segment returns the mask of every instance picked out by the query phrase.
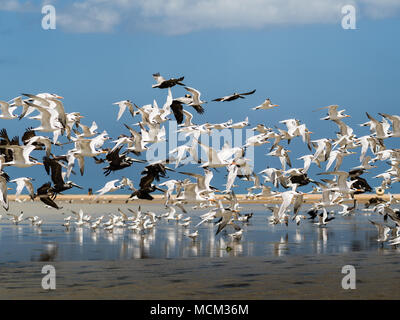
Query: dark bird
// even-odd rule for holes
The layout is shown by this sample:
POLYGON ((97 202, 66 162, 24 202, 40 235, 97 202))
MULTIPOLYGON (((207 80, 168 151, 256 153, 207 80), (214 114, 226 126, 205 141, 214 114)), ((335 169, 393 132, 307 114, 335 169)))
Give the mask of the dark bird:
POLYGON ((153 197, 149 194, 157 190, 164 192, 166 191, 152 184, 153 180, 160 181, 160 177, 166 177, 166 171, 169 170, 174 171, 160 163, 156 163, 146 166, 145 169, 140 173, 143 175, 140 181, 138 190, 134 189, 134 191, 131 195, 129 199, 133 199, 137 198, 140 199, 153 200, 153 197))
POLYGON ((312 209, 310 210, 306 213, 310 216, 309 219, 314 220, 318 215, 318 210, 316 209, 312 209))
POLYGON ((352 188, 356 189, 358 190, 353 193, 356 194, 360 194, 373 191, 373 190, 369 184, 368 184, 367 180, 361 177, 360 177, 366 170, 361 168, 359 169, 353 169, 349 171, 349 175, 350 181, 356 181, 352 184, 352 188))
POLYGON ((303 174, 296 175, 292 175, 289 179, 292 184, 296 184, 299 186, 304 186, 310 183, 311 182, 313 182, 313 180, 308 177, 307 173, 301 173, 303 174))
POLYGON ((51 190, 51 182, 47 182, 37 189, 37 194, 36 192, 35 197, 39 197, 40 201, 41 201, 47 205, 52 207, 56 209, 61 209, 51 198, 52 195, 53 197, 53 193, 51 190))
POLYGON ((374 206, 380 203, 382 203, 386 202, 383 198, 377 197, 373 197, 369 199, 367 203, 364 204, 365 208, 369 208, 370 206, 374 206))
POLYGON ((108 176, 111 172, 119 170, 126 168, 130 166, 135 162, 145 163, 144 162, 146 161, 131 158, 127 156, 127 152, 126 152, 119 154, 120 150, 121 150, 122 146, 120 146, 113 151, 109 151, 106 155, 105 159, 108 163, 107 167, 103 168, 105 176, 108 176))
MULTIPOLYGON (((21 139, 24 145, 26 145, 30 139, 36 136, 36 134, 32 127, 28 128, 27 128, 24 133, 21 139)), ((35 144, 34 142, 33 144, 35 144)))
MULTIPOLYGON (((19 145, 19 137, 17 136, 14 137, 10 140, 8 136, 7 130, 3 128, 3 129, 0 130, 0 146, 19 145)), ((0 149, 0 155, 3 155, 5 159, 4 163, 5 162, 9 162, 13 161, 13 152, 11 149, 1 148, 0 149)))
POLYGON ((176 85, 186 86, 181 82, 184 78, 185 77, 181 77, 177 79, 173 78, 167 80, 158 73, 154 73, 156 74, 153 74, 153 78, 156 80, 157 84, 152 85, 152 88, 158 88, 163 89, 172 87, 176 85))
POLYGON ((143 176, 140 181, 140 189, 144 189, 144 190, 151 187, 151 185, 154 180, 159 181, 161 177, 166 177, 166 170, 175 171, 171 169, 166 167, 162 164, 161 163, 157 163, 155 164, 149 165, 145 167, 145 170, 141 172, 143 176))
POLYGON ((47 174, 51 173, 51 179, 53 183, 53 187, 50 188, 50 191, 53 192, 53 200, 57 194, 70 189, 74 187, 76 187, 80 189, 84 189, 82 187, 70 181, 65 182, 62 175, 62 166, 59 160, 45 156, 44 158, 43 156, 43 163, 47 174))
POLYGON ((157 187, 158 186, 152 185, 151 186, 143 188, 137 189, 139 190, 134 190, 134 192, 130 195, 129 200, 136 199, 143 199, 148 200, 152 200, 155 198, 149 193, 151 193, 157 190, 165 192, 164 191, 164 190, 157 187))
POLYGON ((226 96, 212 100, 213 101, 232 101, 237 99, 240 98, 244 99, 246 97, 242 97, 245 95, 249 95, 254 94, 256 90, 254 88, 254 90, 249 92, 243 93, 234 93, 231 95, 226 96))
POLYGON ((184 118, 183 109, 183 103, 182 103, 179 101, 174 99, 172 102, 170 107, 173 112, 175 118, 178 124, 180 124, 182 123, 184 118))

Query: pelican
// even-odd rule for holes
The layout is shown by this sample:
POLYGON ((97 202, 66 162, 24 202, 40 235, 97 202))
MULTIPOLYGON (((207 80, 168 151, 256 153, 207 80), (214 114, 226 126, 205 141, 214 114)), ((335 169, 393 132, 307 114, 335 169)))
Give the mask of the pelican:
POLYGON ((255 89, 249 92, 241 93, 236 93, 236 92, 230 95, 219 98, 212 100, 213 101, 223 101, 221 102, 228 101, 232 101, 237 99, 240 98, 244 99, 245 97, 242 96, 254 94, 256 90, 255 89))
POLYGON ((53 195, 51 191, 51 183, 49 182, 47 182, 37 189, 37 191, 34 198, 39 197, 40 200, 48 206, 56 209, 60 209, 63 207, 59 207, 51 198, 53 195))
POLYGON ((161 73, 156 73, 154 74, 153 75, 154 80, 155 79, 157 83, 152 85, 152 88, 159 88, 161 89, 168 88, 172 87, 176 85, 185 86, 181 81, 185 80, 183 76, 179 78, 175 79, 176 78, 172 78, 168 80, 164 80, 166 79, 159 74, 161 73))

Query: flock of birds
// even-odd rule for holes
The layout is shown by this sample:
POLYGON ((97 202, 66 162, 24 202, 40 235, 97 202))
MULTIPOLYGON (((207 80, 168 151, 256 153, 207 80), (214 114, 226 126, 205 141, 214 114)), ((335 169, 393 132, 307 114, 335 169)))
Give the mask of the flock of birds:
MULTIPOLYGON (((132 125, 123 124, 125 132, 112 142, 106 130, 100 132, 94 120, 89 126, 82 123, 83 116, 78 112, 66 113, 61 96, 52 93, 24 94, 7 102, 0 101, 1 110, 0 119, 10 120, 21 119, 35 113, 30 119, 41 121, 39 126, 26 129, 19 141, 18 135, 10 139, 5 129, 0 131, 0 202, 5 210, 9 210, 8 196, 9 183, 16 183, 16 202, 25 187, 33 201, 36 197, 47 206, 57 209, 61 208, 56 202, 56 196, 72 188, 84 188, 69 180, 77 160, 80 174, 84 175, 85 159, 92 158, 96 164, 103 165, 104 176, 108 176, 116 171, 145 164, 137 188, 132 180, 126 177, 109 181, 98 191, 94 200, 107 193, 127 188, 132 192, 127 201, 138 199, 152 200, 154 191, 162 191, 168 212, 159 215, 129 208, 130 215, 119 209, 119 213, 110 215, 108 221, 104 216, 94 219, 80 211, 65 219, 63 226, 68 229, 72 222, 78 227, 88 224, 93 231, 100 227, 109 232, 121 227, 143 233, 155 227, 160 219, 175 221, 188 230, 187 236, 194 240, 198 237, 198 227, 205 222, 214 222, 217 227, 216 234, 232 226, 233 232, 228 235, 234 240, 240 240, 244 231, 239 222, 248 222, 253 213, 243 214, 234 190, 237 182, 243 180, 253 183, 245 197, 249 199, 281 199, 281 205, 265 205, 273 213, 267 220, 272 224, 287 224, 291 221, 299 225, 306 216, 300 214, 306 192, 299 191, 301 187, 312 184, 312 193, 322 193, 321 200, 317 201, 308 212, 309 218, 319 220, 314 224, 323 227, 335 217, 326 208, 341 206, 340 215, 353 214, 358 207, 353 195, 373 191, 368 182, 360 176, 380 163, 387 163, 390 168, 373 178, 383 179, 377 189, 382 193, 394 183, 400 181, 400 149, 388 149, 385 145, 385 140, 400 136, 400 116, 381 113, 381 122, 367 113, 368 121, 360 125, 370 128, 370 134, 358 137, 344 120, 349 116, 335 104, 323 108, 329 112, 321 120, 334 122, 339 130, 334 137, 311 140, 311 131, 297 119, 288 119, 278 122, 286 128, 272 128, 259 124, 252 129, 256 134, 248 138, 241 147, 232 147, 226 142, 219 151, 199 141, 202 135, 210 135, 212 130, 241 129, 249 126, 248 118, 235 124, 232 120, 221 123, 194 124, 190 107, 199 114, 204 114, 206 101, 202 101, 200 91, 182 83, 185 77, 165 79, 158 73, 153 75, 156 82, 152 87, 168 91, 166 101, 161 109, 156 102, 140 107, 128 100, 113 103, 119 107, 117 122, 127 109, 138 122, 132 125), (173 118, 177 120, 179 131, 191 138, 189 142, 172 150, 166 159, 154 161, 138 159, 153 144, 166 141, 165 123, 173 118), (246 148, 269 144, 273 145, 265 157, 277 157, 281 164, 280 168, 268 167, 257 174, 246 156, 246 148), (7 167, 25 168, 42 164, 51 181, 44 183, 35 190, 32 177, 19 177, 12 180, 5 171, 7 167), (303 167, 293 168, 289 155, 288 145, 295 138, 301 139, 310 152, 296 159, 303 160, 303 167), (190 231, 192 222, 184 206, 189 203, 196 203, 195 208, 210 209, 190 231), (348 171, 340 170, 345 157, 355 153, 360 149, 360 165, 348 171), (214 187, 211 183, 215 172, 220 173, 223 168, 226 175, 225 189, 214 187), (321 167, 326 161, 325 170, 317 175, 322 179, 318 181, 307 176, 310 165, 321 167), (176 171, 188 162, 198 164, 203 173, 176 171), (187 92, 183 97, 173 98, 171 88, 182 85, 187 92), (56 148, 72 144, 72 148, 62 154, 55 154, 56 148), (168 171, 182 175, 183 179, 168 179, 168 171), (32 156, 31 152, 42 152, 42 162, 32 156), (199 148, 203 149, 208 158, 204 160, 199 155, 199 148), (218 193, 231 203, 225 207, 218 193), (18 108, 22 108, 19 115, 13 114, 18 108), (349 201, 354 201, 352 207, 345 205, 349 201), (60 137, 66 137, 66 142, 59 142, 60 137)), ((366 208, 383 216, 385 222, 370 221, 378 228, 378 242, 388 241, 393 245, 400 244, 400 211, 393 208, 396 201, 392 196, 389 202, 378 197, 372 197, 366 208), (386 223, 388 217, 396 224, 393 228, 386 223)), ((242 93, 234 93, 211 101, 215 102, 230 102, 254 94, 256 90, 242 93)), ((279 107, 268 98, 251 110, 268 110, 279 107)), ((16 225, 25 220, 22 213, 18 215, 8 214, 16 225)), ((37 227, 44 222, 38 217, 26 217, 37 227)))

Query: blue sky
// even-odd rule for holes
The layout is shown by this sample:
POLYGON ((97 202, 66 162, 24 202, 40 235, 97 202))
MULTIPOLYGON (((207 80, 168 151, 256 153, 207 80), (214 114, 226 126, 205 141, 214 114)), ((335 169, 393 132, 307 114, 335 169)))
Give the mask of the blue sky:
MULTIPOLYGON (((152 73, 159 72, 166 77, 185 76, 185 84, 200 90, 206 101, 235 92, 257 90, 254 95, 229 103, 207 103, 205 115, 195 115, 194 123, 233 121, 242 121, 248 115, 252 127, 258 123, 285 128, 278 121, 290 118, 301 119, 313 133, 313 139, 335 136, 336 124, 318 119, 325 116, 325 111, 312 111, 320 107, 337 104, 352 116, 345 121, 354 129, 357 136, 367 135, 369 129, 358 125, 367 121, 365 111, 380 119, 376 112, 398 114, 398 88, 400 81, 400 44, 397 40, 400 29, 399 6, 395 1, 349 1, 357 6, 357 30, 343 30, 340 22, 342 1, 327 1, 326 8, 317 7, 314 1, 304 1, 304 6, 298 7, 291 1, 250 1, 247 6, 230 8, 225 4, 226 13, 217 10, 219 18, 204 4, 194 16, 200 20, 192 20, 182 13, 191 1, 165 1, 169 7, 158 1, 144 1, 75 1, 75 6, 62 1, 46 1, 55 5, 58 17, 56 30, 42 30, 41 25, 43 1, 0 1, 0 35, 3 45, 0 51, 1 89, 0 100, 9 100, 23 93, 54 92, 64 97, 64 105, 67 112, 78 111, 86 117, 82 122, 88 125, 94 120, 115 139, 123 130, 123 123, 131 124, 138 121, 126 113, 120 121, 116 121, 118 109, 111 103, 128 98, 139 105, 150 104, 155 98, 161 107, 168 93, 164 90, 152 89, 152 73), (259 104, 267 97, 281 106, 275 110, 253 111, 249 109, 259 104), (261 21, 257 8, 266 8, 265 20, 261 21)), ((95 166, 88 158, 85 177, 73 176, 71 180, 96 190, 101 188, 104 183, 101 166, 95 166)), ((7 128, 10 136, 21 135, 24 128, 38 125, 37 120, 1 120, 1 127, 7 128)), ((268 166, 280 167, 279 160, 264 157, 270 145, 256 149, 256 173, 268 166)), ((42 182, 47 182, 43 168, 11 169, 6 170, 12 177, 31 176, 42 182)), ((294 159, 309 152, 298 137, 291 145, 293 167, 300 167, 303 163, 294 159)), ((110 180, 124 175, 132 178, 137 186, 142 165, 109 176, 110 180)), ((345 160, 342 169, 348 169, 358 164, 358 155, 345 160)), ((215 176, 214 184, 220 187, 226 174, 221 170, 215 176)), ((399 137, 386 140, 387 147, 398 148, 399 137)), ((371 176, 382 172, 389 167, 381 162, 378 169, 371 171, 371 176)), ((173 97, 183 96, 184 88, 173 87, 173 97)), ((222 8, 223 1, 215 0, 215 8, 222 8)), ((373 179, 371 185, 376 186, 380 181, 373 179)), ((399 191, 396 183, 391 192, 399 191)), ((310 172, 315 173, 320 171, 314 168, 310 172)))

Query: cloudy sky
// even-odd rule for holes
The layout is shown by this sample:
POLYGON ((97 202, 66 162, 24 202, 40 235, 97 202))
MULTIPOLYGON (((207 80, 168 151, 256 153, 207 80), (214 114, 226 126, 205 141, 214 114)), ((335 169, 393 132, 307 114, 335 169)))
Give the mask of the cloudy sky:
MULTIPOLYGON (((2 42, 0 53, 0 66, 2 81, 0 100, 9 100, 23 92, 54 92, 65 97, 64 102, 67 112, 79 111, 86 116, 85 120, 89 125, 93 119, 115 139, 122 130, 122 124, 135 122, 127 114, 117 123, 113 102, 129 98, 139 105, 151 103, 155 98, 161 106, 167 96, 165 91, 152 89, 152 73, 159 72, 166 77, 185 76, 185 84, 199 89, 207 101, 233 92, 257 89, 256 93, 244 100, 224 104, 208 103, 204 116, 195 115, 195 123, 212 122, 241 121, 248 115, 252 126, 261 123, 270 126, 279 125, 278 121, 289 118, 296 118, 307 124, 315 139, 334 136, 336 125, 319 120, 325 113, 314 109, 337 103, 353 117, 347 120, 359 137, 369 133, 368 128, 358 126, 366 120, 365 110, 379 118, 377 112, 398 113, 398 86, 400 78, 399 32, 400 1, 394 0, 303 0, 230 0, 142 0, 132 1, 126 0, 46 1, 0 0, 0 35, 2 42), (52 4, 56 10, 56 30, 42 30, 42 6, 52 4), (342 29, 342 7, 350 4, 356 9, 356 30, 342 29), (249 109, 259 104, 268 97, 281 106, 276 110, 255 112, 249 109)), ((102 187, 101 169, 88 161, 87 176, 72 178, 86 186, 88 178, 94 189, 102 187)), ((11 136, 20 134, 25 127, 38 125, 34 120, 10 121, 2 120, 2 127, 7 127, 11 136)), ((295 159, 308 151, 301 141, 293 141, 291 145, 294 166, 301 166, 302 162, 295 159)), ((30 168, 16 171, 9 169, 10 175, 30 175, 45 183, 42 170, 30 168)), ((266 165, 279 167, 279 161, 256 161, 256 172, 264 169, 266 165)), ((123 175, 137 177, 141 167, 135 171, 124 171, 113 175, 117 178, 123 175)), ((342 168, 347 169, 357 164, 357 157, 349 158, 342 168)), ((256 160, 264 157, 267 147, 256 151, 256 160)), ((173 88, 174 98, 185 93, 183 88, 173 88)), ((221 185, 225 174, 221 172, 216 177, 217 185, 221 185)), ((388 167, 382 164, 379 170, 370 172, 377 175, 388 167)), ((389 147, 396 147, 396 139, 387 142, 389 147)), ((379 182, 372 180, 372 186, 379 182)))

